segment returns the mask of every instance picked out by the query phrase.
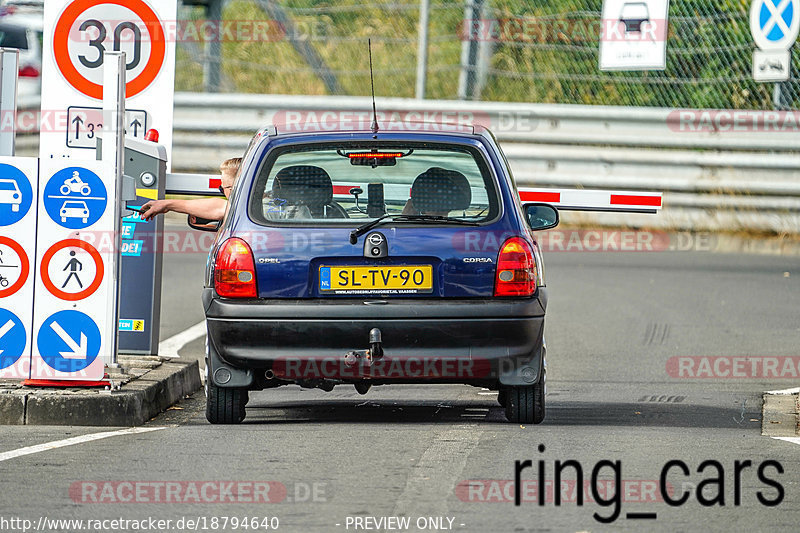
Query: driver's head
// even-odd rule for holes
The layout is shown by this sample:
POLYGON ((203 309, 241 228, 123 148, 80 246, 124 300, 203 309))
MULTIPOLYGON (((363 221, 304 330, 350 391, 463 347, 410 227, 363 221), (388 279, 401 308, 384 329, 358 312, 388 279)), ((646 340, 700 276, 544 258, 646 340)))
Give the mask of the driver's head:
POLYGON ((243 159, 239 157, 237 158, 231 158, 224 161, 220 164, 221 179, 221 183, 223 194, 228 197, 239 171, 243 159))

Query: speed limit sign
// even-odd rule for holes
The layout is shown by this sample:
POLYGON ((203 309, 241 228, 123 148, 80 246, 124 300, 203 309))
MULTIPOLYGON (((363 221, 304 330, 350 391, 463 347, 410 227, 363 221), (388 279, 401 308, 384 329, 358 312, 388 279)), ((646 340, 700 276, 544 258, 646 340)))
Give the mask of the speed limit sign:
POLYGON ((148 129, 157 129, 160 134, 159 142, 165 145, 171 162, 172 108, 174 85, 176 0, 49 0, 45 2, 44 21, 44 39, 40 157, 75 157, 83 159, 95 157, 88 150, 94 149, 104 121, 101 112, 103 68, 107 51, 124 51, 126 55, 126 110, 126 135, 142 139, 148 129))

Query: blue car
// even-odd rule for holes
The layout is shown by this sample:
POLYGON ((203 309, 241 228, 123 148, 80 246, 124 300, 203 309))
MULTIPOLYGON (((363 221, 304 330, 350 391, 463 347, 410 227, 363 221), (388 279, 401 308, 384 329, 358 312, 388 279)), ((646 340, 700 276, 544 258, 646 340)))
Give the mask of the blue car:
POLYGON ((482 127, 435 127, 427 130, 293 132, 270 126, 252 139, 231 196, 229 209, 210 253, 203 298, 207 322, 207 419, 212 423, 240 423, 244 418, 249 392, 293 384, 330 391, 336 386, 352 386, 363 395, 374 385, 410 383, 461 383, 496 390, 509 422, 540 423, 545 417, 546 374, 544 324, 547 301, 543 264, 533 231, 555 227, 560 219, 554 206, 541 203, 521 204, 508 163, 492 134, 482 127))

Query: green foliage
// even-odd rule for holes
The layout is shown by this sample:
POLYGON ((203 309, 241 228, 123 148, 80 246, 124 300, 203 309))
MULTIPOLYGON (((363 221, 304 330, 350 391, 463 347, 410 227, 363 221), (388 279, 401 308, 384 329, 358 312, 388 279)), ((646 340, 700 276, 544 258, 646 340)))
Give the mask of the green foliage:
MULTIPOLYGON (((600 72, 598 66, 601 0, 486 0, 480 45, 488 59, 480 95, 482 100, 643 106, 771 109, 773 84, 754 83, 751 73, 753 45, 749 29, 749 0, 672 0, 670 7, 670 23, 665 72, 600 72)), ((264 12, 255 0, 233 0, 225 6, 224 19, 227 24, 265 22, 269 30, 258 38, 228 39, 222 43, 224 90, 238 92, 323 95, 328 93, 319 72, 315 72, 294 45, 297 41, 311 46, 337 79, 344 95, 369 95, 367 39, 372 39, 376 95, 414 97, 416 75, 419 4, 417 0, 286 0, 277 2, 296 28, 287 33, 264 12)), ((465 1, 431 0, 426 98, 457 99, 465 24, 465 1)), ((180 90, 202 90, 201 43, 192 47, 179 43, 176 88, 180 90)), ((783 86, 792 108, 800 105, 800 83, 796 77, 800 59, 795 49, 792 80, 783 86)), ((199 17, 198 9, 190 14, 199 17)))

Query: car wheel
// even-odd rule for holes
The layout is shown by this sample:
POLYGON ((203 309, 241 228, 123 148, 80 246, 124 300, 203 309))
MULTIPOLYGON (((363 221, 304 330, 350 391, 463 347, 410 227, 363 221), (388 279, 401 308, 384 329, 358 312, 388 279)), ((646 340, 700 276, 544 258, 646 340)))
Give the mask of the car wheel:
POLYGON ((506 392, 507 396, 505 408, 506 417, 511 422, 523 424, 539 424, 545 419, 545 403, 544 384, 541 379, 538 383, 528 386, 523 386, 507 387, 506 392))
POLYGON ((498 393, 497 400, 499 405, 503 407, 505 407, 507 403, 507 393, 506 389, 502 389, 498 391, 498 393))
POLYGON ((207 391, 206 404, 206 417, 209 422, 213 424, 237 424, 242 422, 245 417, 245 409, 248 399, 248 390, 239 388, 224 388, 216 386, 212 382, 208 381, 206 383, 207 391))

